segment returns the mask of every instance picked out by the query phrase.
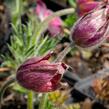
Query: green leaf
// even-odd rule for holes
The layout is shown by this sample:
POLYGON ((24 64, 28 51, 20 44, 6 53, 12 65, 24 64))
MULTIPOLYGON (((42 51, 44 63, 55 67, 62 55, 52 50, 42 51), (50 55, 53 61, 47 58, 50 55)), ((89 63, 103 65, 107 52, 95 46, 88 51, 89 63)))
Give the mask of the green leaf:
POLYGON ((73 14, 68 16, 67 17, 64 22, 66 26, 71 27, 73 26, 77 19, 78 18, 76 13, 73 14))
POLYGON ((20 84, 15 83, 15 85, 13 87, 14 90, 20 93, 27 93, 27 90, 19 85, 20 84))

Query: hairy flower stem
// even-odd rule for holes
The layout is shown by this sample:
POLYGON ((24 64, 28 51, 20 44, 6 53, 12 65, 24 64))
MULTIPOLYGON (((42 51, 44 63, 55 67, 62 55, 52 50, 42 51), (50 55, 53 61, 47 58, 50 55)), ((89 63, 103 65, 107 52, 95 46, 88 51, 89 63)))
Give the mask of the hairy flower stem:
POLYGON ((28 91, 28 98, 27 105, 27 109, 34 109, 34 106, 33 103, 34 105, 33 100, 33 92, 32 91, 28 91))
POLYGON ((41 98, 40 102, 39 107, 38 109, 46 109, 46 106, 48 98, 48 94, 46 93, 44 93, 41 98))
POLYGON ((74 46, 74 43, 73 42, 71 43, 65 47, 65 49, 61 52, 60 52, 54 62, 59 62, 63 60, 65 56, 69 53, 74 46))
POLYGON ((50 22, 53 18, 65 15, 74 13, 75 9, 73 8, 68 8, 70 9, 65 9, 55 12, 51 15, 46 18, 40 25, 38 29, 34 32, 34 36, 36 36, 37 34, 36 40, 36 44, 38 44, 37 41, 38 43, 42 33, 47 29, 50 22))

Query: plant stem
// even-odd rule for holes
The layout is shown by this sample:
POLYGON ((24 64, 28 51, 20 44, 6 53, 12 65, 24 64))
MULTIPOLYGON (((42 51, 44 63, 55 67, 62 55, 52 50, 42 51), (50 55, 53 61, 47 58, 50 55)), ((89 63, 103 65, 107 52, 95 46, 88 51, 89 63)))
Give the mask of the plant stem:
MULTIPOLYGON (((51 15, 46 18, 40 25, 38 29, 37 27, 37 29, 34 33, 34 36, 36 36, 37 34, 36 41, 37 42, 38 42, 41 36, 42 32, 44 32, 48 27, 49 22, 54 18, 57 17, 65 15, 74 13, 75 11, 75 9, 73 8, 68 8, 70 9, 65 9, 55 12, 51 15)), ((37 44, 37 43, 36 43, 36 44, 37 44)))
POLYGON ((74 43, 73 42, 68 45, 66 47, 62 52, 60 52, 54 62, 59 62, 63 60, 65 56, 69 53, 74 46, 74 43))
POLYGON ((33 92, 32 91, 28 91, 28 98, 27 105, 27 109, 34 109, 33 100, 33 92))
POLYGON ((46 92, 44 95, 43 93, 41 100, 40 99, 39 109, 46 109, 47 99, 48 101, 47 97, 48 99, 48 94, 46 92))

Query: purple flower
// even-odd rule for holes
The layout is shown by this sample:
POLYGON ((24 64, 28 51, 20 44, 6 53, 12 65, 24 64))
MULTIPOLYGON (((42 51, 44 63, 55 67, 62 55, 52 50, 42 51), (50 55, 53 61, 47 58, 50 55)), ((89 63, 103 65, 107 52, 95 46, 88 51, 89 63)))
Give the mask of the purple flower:
POLYGON ((47 92, 56 90, 60 85, 60 81, 67 67, 66 65, 60 62, 58 63, 51 63, 47 60, 50 58, 51 54, 49 54, 44 57, 34 57, 30 59, 29 59, 22 64, 18 69, 17 71, 17 75, 16 77, 19 84, 25 88, 30 89, 28 90, 32 90, 36 92, 47 92))
POLYGON ((94 47, 99 45, 106 39, 108 34, 109 34, 109 16, 108 18, 109 9, 107 4, 102 4, 102 5, 97 8, 97 9, 90 12, 85 15, 78 20, 75 25, 72 29, 71 35, 71 39, 79 46, 83 48, 94 47))
MULTIPOLYGON (((37 3, 36 10, 36 14, 40 20, 41 21, 42 21, 47 17, 50 15, 54 14, 53 13, 51 10, 47 9, 46 5, 44 5, 46 4, 41 1, 43 0, 38 0, 37 3)), ((49 24, 48 29, 49 33, 53 36, 55 36, 61 33, 62 31, 62 21, 59 17, 55 17, 57 18, 52 19, 50 23, 49 24)))
POLYGON ((94 9, 98 7, 101 3, 102 2, 91 0, 77 0, 77 11, 79 15, 80 16, 81 16, 94 9))

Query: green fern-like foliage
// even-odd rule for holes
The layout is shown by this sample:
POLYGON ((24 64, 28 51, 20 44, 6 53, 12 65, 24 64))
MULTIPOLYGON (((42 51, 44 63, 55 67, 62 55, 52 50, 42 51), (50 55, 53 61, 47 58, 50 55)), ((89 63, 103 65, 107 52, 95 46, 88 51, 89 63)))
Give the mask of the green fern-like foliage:
POLYGON ((50 50, 53 50, 56 45, 58 41, 56 38, 53 38, 49 36, 44 36, 42 33, 42 36, 36 36, 38 35, 34 33, 36 30, 38 26, 37 19, 36 21, 32 20, 30 20, 30 21, 27 25, 27 26, 19 24, 15 25, 13 25, 13 30, 14 30, 13 34, 11 38, 11 43, 12 44, 8 45, 10 52, 11 50, 11 55, 2 56, 4 59, 4 63, 1 65, 4 66, 11 67, 13 69, 17 69, 20 64, 27 59, 34 56, 40 56, 44 54, 50 50), (39 40, 35 40, 37 39, 37 37, 41 37, 40 38, 38 38, 39 40))

